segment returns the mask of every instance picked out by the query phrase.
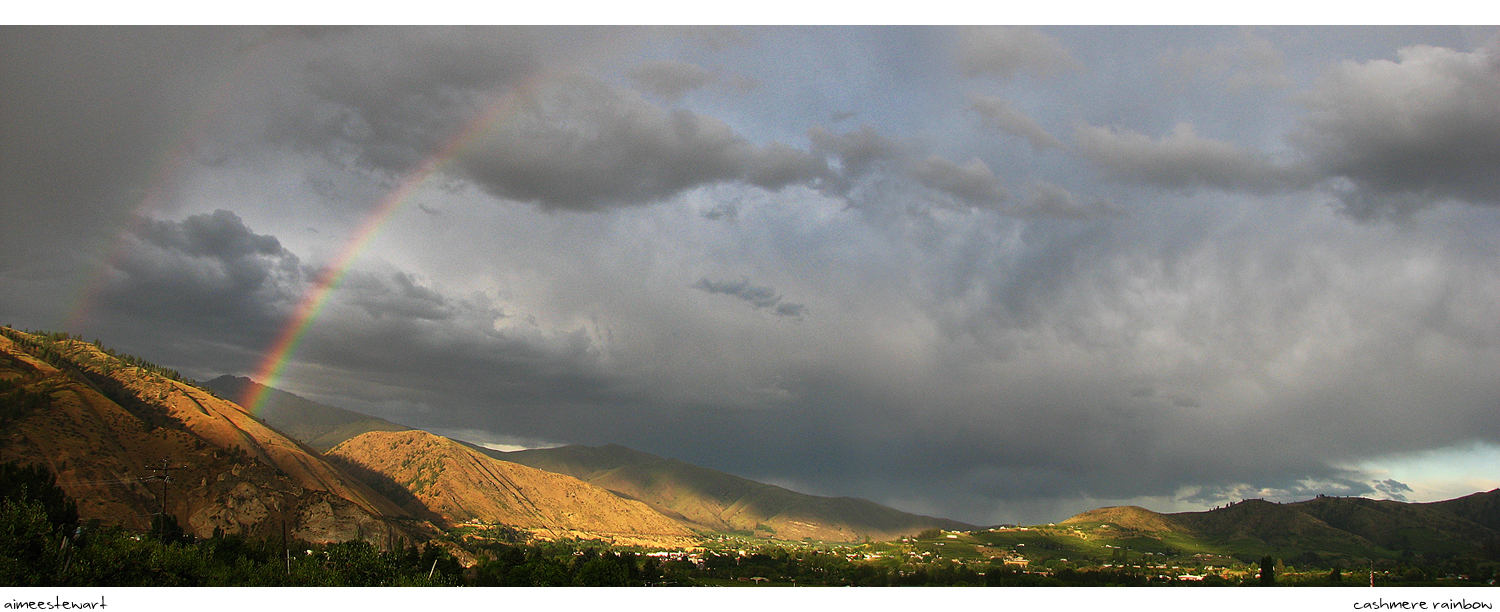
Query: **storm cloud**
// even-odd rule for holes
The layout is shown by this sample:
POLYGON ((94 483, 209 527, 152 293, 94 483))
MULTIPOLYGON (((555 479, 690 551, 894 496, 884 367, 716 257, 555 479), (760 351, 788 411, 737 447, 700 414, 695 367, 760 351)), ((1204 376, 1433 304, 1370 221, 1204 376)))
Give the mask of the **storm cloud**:
POLYGON ((1429 501, 1499 486, 1490 474, 1458 460, 1500 445, 1500 274, 1495 265, 1500 142, 1494 29, 1434 28, 335 28, 184 28, 0 28, 8 59, 0 67, 0 191, 7 239, 0 242, 0 322, 79 333, 199 378, 252 374, 321 278, 340 272, 278 384, 316 400, 481 441, 620 444, 816 494, 861 496, 908 510, 982 523, 1049 522, 1104 504, 1193 511, 1250 496, 1289 501, 1324 493, 1429 501))
POLYGON ((1310 112, 1291 137, 1322 173, 1343 180, 1336 188, 1345 210, 1356 217, 1403 216, 1447 199, 1483 206, 1500 206, 1500 109, 1495 102, 1500 93, 1500 56, 1492 45, 1468 52, 1422 45, 1398 49, 1396 61, 1343 62, 1333 67, 1306 101, 1310 112))
POLYGON ((169 315, 178 319, 261 327, 272 324, 301 298, 307 278, 299 259, 281 246, 275 237, 253 233, 233 212, 222 210, 191 216, 179 222, 137 219, 112 266, 111 283, 100 298, 116 307, 142 315, 169 315))
MULTIPOLYGON (((411 42, 398 35, 392 49, 356 54, 336 53, 310 66, 310 90, 331 109, 308 108, 306 114, 287 119, 290 138, 330 155, 350 155, 360 164, 398 177, 435 158, 446 156, 454 139, 470 139, 450 171, 494 196, 558 209, 585 211, 654 203, 697 187, 740 181, 775 191, 793 184, 812 185, 832 177, 824 158, 777 143, 755 145, 719 119, 683 109, 665 109, 639 94, 577 73, 541 72, 530 46, 508 42, 498 48, 464 39, 457 44, 430 37, 411 42)), ((686 63, 654 63, 631 72, 632 79, 651 93, 672 100, 707 81, 707 73, 686 63)))

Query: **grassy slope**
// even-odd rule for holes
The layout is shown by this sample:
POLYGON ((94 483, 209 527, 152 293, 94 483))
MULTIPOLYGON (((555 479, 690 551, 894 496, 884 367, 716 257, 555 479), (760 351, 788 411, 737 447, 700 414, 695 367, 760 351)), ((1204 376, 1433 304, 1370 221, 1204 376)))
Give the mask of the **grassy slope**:
POLYGON ((1031 540, 1034 547, 1039 540, 1078 553, 1107 554, 1106 545, 1125 546, 1137 551, 1199 554, 1251 558, 1269 554, 1284 559, 1309 553, 1336 558, 1398 558, 1407 550, 1414 554, 1441 556, 1478 553, 1485 542, 1495 542, 1500 535, 1482 521, 1492 521, 1500 507, 1500 490, 1426 505, 1356 498, 1323 497, 1287 505, 1257 500, 1248 500, 1211 511, 1161 514, 1134 507, 1096 509, 1070 518, 1051 530, 1011 531, 985 537, 993 544, 1013 546, 1031 540))
POLYGON ((868 536, 873 539, 891 539, 930 528, 969 529, 973 526, 949 520, 904 513, 866 500, 846 497, 833 498, 808 495, 616 445, 594 447, 576 446, 507 452, 481 449, 491 456, 553 472, 567 474, 595 484, 627 498, 640 500, 666 515, 682 520, 700 530, 723 532, 753 532, 759 535, 791 540, 859 541, 868 536))
POLYGON ((397 432, 369 432, 344 442, 330 451, 329 455, 403 487, 421 507, 407 507, 415 513, 434 512, 451 525, 475 521, 491 524, 502 524, 547 532, 577 532, 603 536, 656 537, 676 538, 691 546, 693 532, 637 501, 626 500, 579 479, 489 457, 450 439, 416 430, 397 432))

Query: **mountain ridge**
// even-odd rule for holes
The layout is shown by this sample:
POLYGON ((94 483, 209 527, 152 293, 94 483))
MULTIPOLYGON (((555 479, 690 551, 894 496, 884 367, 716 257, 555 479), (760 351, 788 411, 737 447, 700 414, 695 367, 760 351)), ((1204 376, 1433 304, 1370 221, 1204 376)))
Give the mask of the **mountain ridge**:
MULTIPOLYGON (((205 536, 219 531, 257 537, 275 536, 286 523, 292 535, 311 541, 421 541, 437 533, 427 520, 506 522, 582 534, 592 530, 623 535, 691 536, 691 532, 748 534, 772 539, 850 542, 866 538, 888 540, 927 530, 974 531, 974 525, 902 512, 859 498, 812 496, 615 444, 503 452, 302 399, 303 430, 294 411, 280 426, 152 364, 61 334, 29 334, 5 328, 0 336, 0 460, 45 465, 80 503, 80 517, 105 519, 142 530, 162 505, 160 460, 174 464, 166 510, 190 533, 205 536), (446 508, 439 502, 478 494, 451 487, 442 495, 429 495, 431 485, 450 466, 479 460, 495 461, 474 474, 534 468, 579 481, 556 489, 582 492, 584 484, 609 492, 567 516, 542 512, 519 518, 469 504, 446 508), (418 438, 435 451, 425 460, 418 454, 400 458, 430 466, 399 478, 408 498, 375 488, 310 444, 280 432, 282 426, 325 441, 365 427, 378 427, 344 439, 418 438), (601 507, 619 505, 644 529, 566 523, 601 507)), ((1322 496, 1289 504, 1250 499, 1205 512, 1158 513, 1136 506, 1102 507, 1063 520, 1062 527, 1101 530, 1144 545, 1153 539, 1166 548, 1243 556, 1267 551, 1339 558, 1415 555, 1444 558, 1476 552, 1500 558, 1500 488, 1448 500, 1418 503, 1322 496)), ((220 382, 254 384, 247 379, 221 376, 220 382)))
POLYGON ((1500 530, 1493 528, 1496 509, 1500 509, 1500 488, 1449 500, 1414 503, 1351 497, 1321 496, 1304 501, 1279 503, 1254 498, 1211 510, 1196 512, 1158 513, 1140 507, 1110 507, 1087 511, 1061 521, 1059 525, 1107 531, 1119 538, 1139 538, 1138 544, 1154 540, 1181 548, 1237 552, 1247 556, 1270 551, 1298 551, 1302 555, 1338 557, 1424 555, 1442 558, 1473 552, 1478 549, 1500 553, 1500 530))
POLYGON ((425 510, 440 516, 449 526, 466 523, 500 524, 525 529, 554 539, 563 533, 621 541, 670 542, 680 547, 691 546, 696 534, 640 502, 624 499, 579 479, 489 457, 451 439, 419 430, 394 432, 371 431, 345 441, 329 451, 329 455, 363 468, 405 488, 422 507, 406 507, 414 513, 425 510))
POLYGON ((412 428, 380 418, 312 401, 289 392, 262 385, 247 377, 223 375, 200 384, 224 397, 231 398, 238 403, 254 390, 263 394, 258 418, 289 436, 302 441, 319 452, 325 452, 343 441, 369 431, 404 431, 412 428))
POLYGON ((805 494, 614 444, 593 447, 578 445, 508 452, 476 447, 480 452, 500 459, 577 477, 627 498, 640 500, 663 514, 675 517, 704 532, 749 532, 758 536, 789 540, 806 539, 851 542, 866 539, 892 539, 933 528, 959 530, 977 528, 967 523, 903 512, 864 499, 849 497, 825 497, 805 494))
POLYGON ((424 539, 431 534, 405 511, 292 439, 264 425, 239 406, 185 382, 174 373, 131 357, 119 357, 95 345, 60 334, 30 334, 5 328, 0 335, 0 378, 7 386, 42 399, 28 412, 10 414, 0 442, 0 460, 45 465, 79 503, 79 516, 144 530, 162 509, 189 533, 203 537, 218 533, 267 536, 285 531, 312 543, 366 539, 385 542, 424 539), (158 483, 168 476, 176 483, 169 491, 158 483))
MULTIPOLYGON (((599 486, 623 499, 638 501, 696 531, 706 533, 739 532, 793 540, 805 538, 833 541, 894 538, 931 528, 971 529, 976 527, 959 521, 906 513, 861 498, 813 496, 615 444, 594 447, 575 445, 550 449, 505 452, 458 440, 463 446, 493 458, 568 476, 599 486), (544 461, 538 455, 553 457, 544 461)), ((412 428, 360 413, 315 402, 275 388, 267 388, 261 418, 323 452, 371 431, 406 431, 412 428)), ((223 375, 204 385, 226 395, 237 396, 260 384, 246 378, 223 375)), ((386 490, 387 497, 404 497, 411 492, 386 490)))

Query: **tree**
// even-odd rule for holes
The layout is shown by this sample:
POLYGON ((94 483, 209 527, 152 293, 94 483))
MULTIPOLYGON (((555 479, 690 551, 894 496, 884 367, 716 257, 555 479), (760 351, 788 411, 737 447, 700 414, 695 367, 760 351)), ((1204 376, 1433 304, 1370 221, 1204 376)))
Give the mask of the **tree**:
POLYGON ((1265 555, 1260 562, 1260 572, 1259 577, 1261 586, 1274 586, 1275 582, 1275 571, 1274 567, 1276 562, 1270 555, 1265 555))
POLYGON ((0 464, 0 497, 22 504, 35 501, 41 504, 48 521, 55 526, 76 524, 78 520, 76 503, 57 485, 55 479, 49 470, 39 465, 22 465, 12 462, 0 464))
POLYGON ((59 543, 62 536, 48 519, 48 512, 43 502, 36 500, 13 500, 9 498, 0 498, 0 584, 8 586, 48 586, 54 584, 63 561, 59 543))
POLYGON ((613 555, 603 555, 584 562, 579 568, 574 578, 574 584, 578 586, 628 586, 629 571, 613 555))

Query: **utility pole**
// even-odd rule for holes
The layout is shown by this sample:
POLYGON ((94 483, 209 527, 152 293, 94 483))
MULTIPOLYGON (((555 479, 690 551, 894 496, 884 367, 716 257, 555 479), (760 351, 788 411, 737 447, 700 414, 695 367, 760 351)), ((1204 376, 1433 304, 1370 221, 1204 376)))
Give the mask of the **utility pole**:
POLYGON ((186 468, 188 466, 172 466, 167 458, 163 458, 160 468, 147 468, 161 473, 160 477, 154 474, 146 480, 162 482, 161 507, 158 515, 159 537, 164 544, 166 543, 166 528, 168 483, 171 482, 170 470, 186 468))

